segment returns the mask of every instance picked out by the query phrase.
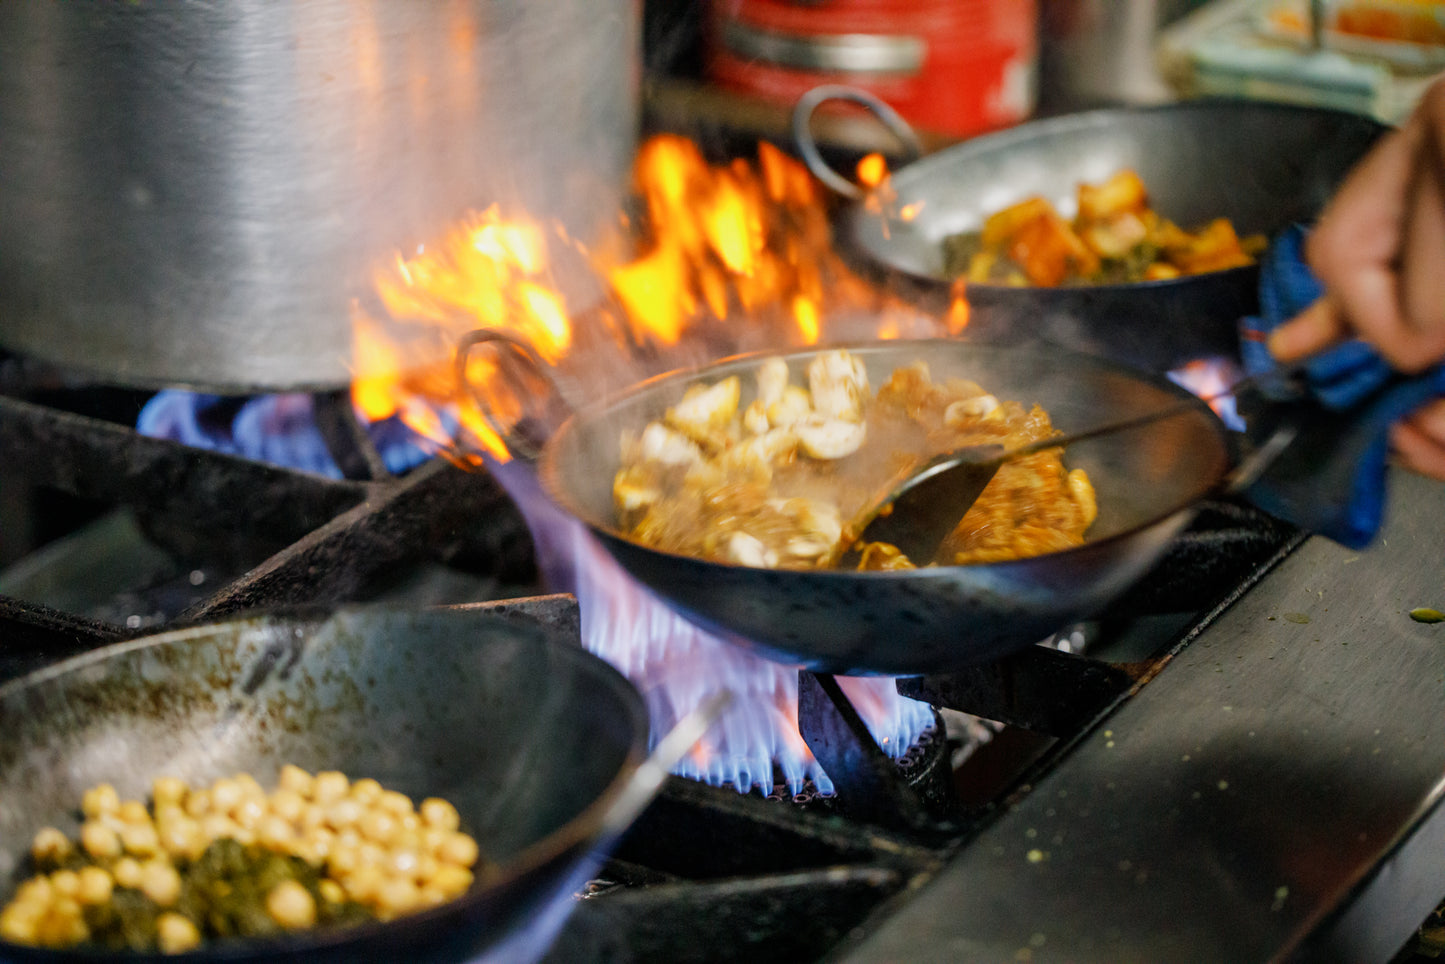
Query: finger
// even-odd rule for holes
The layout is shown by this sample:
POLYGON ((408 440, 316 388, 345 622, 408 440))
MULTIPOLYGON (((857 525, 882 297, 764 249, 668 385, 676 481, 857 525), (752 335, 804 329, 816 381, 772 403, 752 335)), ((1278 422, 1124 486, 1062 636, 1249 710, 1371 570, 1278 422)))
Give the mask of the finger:
POLYGON ((1411 171, 1423 133, 1415 126, 1408 125, 1387 135, 1354 167, 1326 206, 1306 242, 1306 261, 1328 288, 1346 281, 1362 262, 1383 265, 1392 261, 1399 252, 1401 240, 1400 229, 1404 216, 1411 171))
POLYGON ((1445 278, 1441 275, 1445 262, 1445 154, 1438 138, 1427 133, 1421 140, 1407 207, 1399 272, 1404 329, 1396 333, 1395 341, 1382 342, 1380 350, 1405 371, 1417 370, 1440 358, 1445 352, 1445 278))
POLYGON ((1306 256, 1309 265, 1326 288, 1344 323, 1372 344, 1389 346, 1383 352, 1391 362, 1396 344, 1405 327, 1400 301, 1398 266, 1407 197, 1416 147, 1423 136, 1418 128, 1408 126, 1385 137, 1351 173, 1326 209, 1307 241, 1306 256))
POLYGON ((1318 299, 1297 316, 1274 330, 1269 336, 1266 345, 1272 356, 1281 363, 1288 364, 1318 353, 1345 339, 1351 332, 1331 299, 1327 296, 1318 299))
POLYGON ((1391 444, 1396 454, 1398 463, 1426 475, 1445 481, 1445 400, 1432 403, 1391 428, 1390 437, 1391 444))

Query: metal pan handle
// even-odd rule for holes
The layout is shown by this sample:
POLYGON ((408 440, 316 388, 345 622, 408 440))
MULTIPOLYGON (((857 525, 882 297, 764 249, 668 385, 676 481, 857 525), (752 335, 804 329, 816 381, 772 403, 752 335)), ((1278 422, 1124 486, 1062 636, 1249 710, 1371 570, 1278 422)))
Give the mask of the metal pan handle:
MULTIPOLYGON (((545 438, 539 431, 536 420, 520 419, 513 426, 504 426, 496 416, 491 405, 467 376, 472 350, 483 344, 500 345, 499 353, 509 350, 513 361, 524 368, 528 377, 535 379, 545 387, 547 416, 545 428, 549 431, 573 412, 572 408, 548 371, 548 366, 527 342, 506 332, 489 329, 478 329, 468 333, 460 339, 456 353, 455 376, 463 404, 470 401, 487 426, 503 440, 511 454, 533 463, 540 457, 545 438)), ((527 393, 518 391, 519 398, 527 393)))
POLYGON ((599 840, 608 841, 621 836, 654 798, 673 768, 721 716, 734 699, 733 691, 724 689, 712 694, 679 721, 656 744, 649 755, 629 777, 618 796, 607 805, 599 820, 599 840))
POLYGON ((793 109, 791 122, 792 134, 803 160, 815 177, 838 194, 853 200, 861 200, 867 193, 865 189, 837 172, 824 160, 811 131, 811 119, 818 107, 830 100, 848 101, 865 107, 880 120, 910 154, 910 161, 924 155, 923 146, 916 133, 903 117, 882 100, 867 91, 843 85, 821 85, 810 90, 800 98, 793 109))

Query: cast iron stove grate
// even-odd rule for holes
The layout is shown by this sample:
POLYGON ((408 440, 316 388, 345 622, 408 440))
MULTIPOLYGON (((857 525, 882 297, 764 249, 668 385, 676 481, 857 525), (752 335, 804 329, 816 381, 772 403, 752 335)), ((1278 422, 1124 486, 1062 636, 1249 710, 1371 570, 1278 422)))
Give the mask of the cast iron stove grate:
MULTIPOLYGON (((911 772, 883 757, 829 676, 801 675, 800 729, 838 788, 836 797, 789 803, 672 777, 583 896, 548 961, 818 960, 870 915, 883 914, 936 871, 1008 798, 1153 674, 1213 616, 1299 543, 1298 532, 1246 506, 1225 501, 1207 505, 1154 571, 1095 624, 1106 644, 1127 639, 1158 614, 1167 628, 1146 630, 1143 646, 1084 656, 1041 647, 962 673, 900 681, 904 694, 998 722, 999 734, 955 771, 948 742, 935 734, 932 751, 910 755, 911 772)), ((521 519, 492 480, 435 459, 399 478, 387 477, 344 421, 331 420, 331 436, 351 477, 333 480, 141 436, 120 417, 95 415, 88 390, 0 393, 0 459, 33 486, 134 510, 150 532, 183 552, 232 559, 261 552, 260 561, 177 611, 168 625, 225 616, 253 608, 357 601, 388 570, 465 552, 512 572, 528 569, 530 548, 521 519)), ((137 632, 131 627, 18 599, 0 598, 0 672, 5 678, 137 632)), ((486 604, 513 618, 560 622, 576 632, 576 602, 569 597, 546 596, 486 604)))

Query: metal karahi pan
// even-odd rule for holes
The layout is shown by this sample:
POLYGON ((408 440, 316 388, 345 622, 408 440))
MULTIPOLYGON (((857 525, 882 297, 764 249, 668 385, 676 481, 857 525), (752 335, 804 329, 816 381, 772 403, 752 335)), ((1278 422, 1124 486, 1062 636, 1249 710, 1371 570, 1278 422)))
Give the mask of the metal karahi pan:
MULTIPOLYGON (((951 671, 1031 645, 1063 626, 1095 612, 1144 574, 1192 517, 1192 506, 1220 488, 1233 464, 1229 433, 1208 406, 1166 379, 1100 358, 1043 347, 979 345, 957 340, 904 340, 845 346, 866 364, 871 385, 882 385, 897 368, 925 360, 936 382, 951 377, 970 378, 998 397, 1043 405, 1057 428, 1069 433, 1120 422, 1183 403, 1183 414, 1133 431, 1089 439, 1071 446, 1064 462, 1087 470, 1098 494, 1099 516, 1082 547, 1012 562, 885 572, 749 568, 658 551, 618 533, 612 491, 623 430, 637 431, 681 398, 687 388, 738 373, 744 386, 742 405, 750 401, 754 374, 764 354, 744 356, 646 381, 627 392, 575 412, 541 446, 537 464, 542 486, 562 509, 584 522, 623 567, 686 617, 723 637, 782 661, 837 674, 907 676, 951 671)), ((783 354, 798 384, 808 363, 822 348, 783 354)), ((478 332, 475 340, 516 343, 494 332, 478 332)))
MULTIPOLYGON (((553 934, 527 934, 545 921, 557 926, 594 861, 649 798, 667 769, 647 754, 648 720, 640 695, 619 673, 572 641, 474 609, 407 611, 357 608, 326 615, 261 615, 115 644, 0 686, 0 900, 10 899, 36 830, 50 824, 75 837, 80 795, 99 782, 113 783, 124 799, 147 799, 155 776, 173 775, 195 784, 246 771, 271 787, 282 763, 371 777, 418 800, 435 795, 452 801, 496 872, 478 873, 477 884, 454 902, 388 922, 309 932, 274 939, 219 942, 181 956, 122 954, 124 960, 352 962, 360 960, 459 961, 502 952, 509 962, 541 955, 553 934)), ((81 962, 118 959, 96 950, 45 951, 0 941, 0 960, 81 962)), ((689 744, 698 737, 679 728, 662 741, 689 744)))
MULTIPOLYGON (((1292 223, 1312 221, 1351 168, 1388 128, 1367 117, 1336 110, 1243 100, 1204 100, 1157 106, 1103 109, 1040 120, 957 144, 899 167, 888 180, 897 197, 882 209, 859 201, 845 208, 837 223, 841 250, 923 302, 946 304, 952 283, 944 271, 943 240, 953 234, 978 229, 990 214, 1035 194, 1047 198, 1068 217, 1079 183, 1100 183, 1124 167, 1141 175, 1154 209, 1187 229, 1228 217, 1240 235, 1261 234, 1271 238, 1292 223)), ((967 287, 970 337, 1004 342, 1042 341, 1115 359, 1153 371, 1168 371, 1199 357, 1238 355, 1237 322, 1258 311, 1257 265, 1162 281, 1054 288, 972 284, 967 287)), ((840 98, 867 106, 914 151, 918 142, 903 120, 871 94, 847 87, 817 87, 798 102, 794 112, 793 135, 812 172, 839 193, 860 198, 862 189, 828 166, 809 133, 808 119, 822 102, 840 98)))

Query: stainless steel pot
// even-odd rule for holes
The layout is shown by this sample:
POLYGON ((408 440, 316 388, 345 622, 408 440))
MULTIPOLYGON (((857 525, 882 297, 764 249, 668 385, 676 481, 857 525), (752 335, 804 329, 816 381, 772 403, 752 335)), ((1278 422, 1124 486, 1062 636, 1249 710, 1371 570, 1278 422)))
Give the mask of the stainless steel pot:
POLYGON ((571 235, 588 241, 615 218, 636 140, 640 5, 630 0, 399 0, 382 4, 348 0, 234 0, 224 3, 0 4, 0 346, 135 386, 184 385, 222 391, 325 388, 350 381, 350 302, 370 292, 372 272, 393 253, 434 239, 466 210, 496 203, 563 224, 571 235))

